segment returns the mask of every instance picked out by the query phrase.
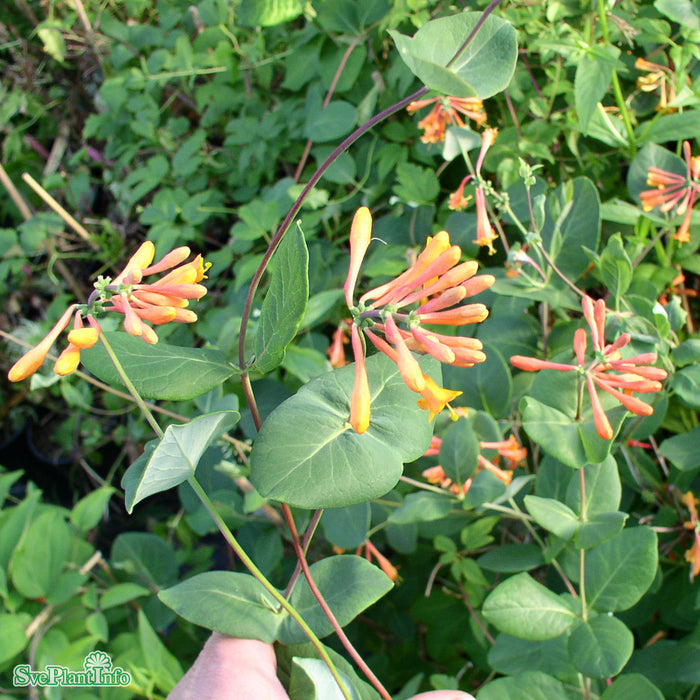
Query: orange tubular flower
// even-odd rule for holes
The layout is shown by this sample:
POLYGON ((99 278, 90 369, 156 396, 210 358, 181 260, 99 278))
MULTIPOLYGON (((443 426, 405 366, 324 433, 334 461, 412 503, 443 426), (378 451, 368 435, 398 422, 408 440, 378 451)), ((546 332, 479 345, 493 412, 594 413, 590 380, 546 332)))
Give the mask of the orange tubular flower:
MULTIPOLYGON (((508 462, 508 470, 513 470, 519 462, 526 458, 527 450, 519 445, 512 434, 508 441, 488 442, 480 442, 480 449, 496 449, 508 462)), ((422 473, 423 477, 431 484, 436 484, 462 497, 469 491, 473 478, 468 479, 465 483, 460 486, 453 483, 446 475, 442 466, 438 465, 425 469, 422 473)), ((503 470, 482 455, 478 455, 477 473, 485 468, 507 485, 512 481, 512 471, 503 470)), ((438 456, 442 442, 441 438, 433 436, 429 449, 425 452, 423 456, 438 456)))
POLYGON ((8 379, 12 382, 20 381, 27 378, 36 372, 40 368, 52 346, 58 337, 68 325, 74 309, 77 305, 74 304, 69 307, 54 326, 40 343, 26 353, 13 365, 8 374, 8 379))
MULTIPOLYGON (((404 381, 411 390, 422 395, 417 405, 429 411, 430 420, 462 393, 441 388, 423 372, 411 351, 430 354, 440 362, 466 367, 485 360, 480 341, 470 338, 440 334, 426 329, 422 324, 461 326, 482 321, 489 315, 486 307, 480 303, 457 306, 463 300, 489 288, 496 279, 490 275, 474 276, 479 266, 474 262, 460 263, 461 249, 450 244, 449 234, 443 230, 430 239, 410 267, 396 278, 363 294, 355 307, 354 291, 360 268, 371 234, 371 218, 368 210, 361 208, 355 217, 350 240, 351 246, 350 270, 345 285, 346 300, 353 314, 352 337, 356 363, 364 365, 364 349, 360 335, 361 330, 377 349, 389 356, 397 365, 404 381), (418 304, 417 308, 410 310, 405 307, 418 304), (383 333, 386 340, 379 336, 375 331, 383 333)), ((359 413, 358 403, 365 392, 356 387, 351 402, 352 425, 364 423, 354 419, 359 413)), ((364 381, 361 374, 355 381, 364 381)))
POLYGON ((584 296, 582 302, 583 315, 588 324, 596 358, 589 364, 585 365, 586 335, 585 329, 577 329, 574 338, 574 352, 577 361, 576 365, 554 362, 516 355, 510 358, 511 364, 524 371, 538 371, 544 369, 552 369, 565 372, 576 371, 585 379, 591 402, 595 427, 600 437, 609 441, 613 436, 613 430, 601 404, 596 388, 601 389, 614 397, 629 411, 637 415, 650 416, 654 407, 629 394, 634 393, 656 393, 663 387, 661 383, 668 375, 665 370, 649 365, 657 360, 657 353, 646 353, 622 359, 619 351, 632 340, 628 333, 621 334, 612 344, 605 344, 605 326, 606 308, 604 300, 593 301, 590 297, 584 296))
POLYGON ((358 327, 353 323, 351 330, 351 339, 355 360, 355 379, 351 396, 349 422, 355 432, 362 435, 369 428, 370 420, 371 395, 365 363, 364 346, 358 327))
POLYGON ((446 97, 442 96, 423 100, 414 101, 408 105, 407 112, 413 113, 428 106, 433 105, 432 109, 425 118, 418 122, 418 127, 424 131, 421 141, 425 143, 436 143, 444 141, 447 126, 455 124, 463 129, 466 125, 460 114, 472 120, 480 127, 485 121, 487 117, 483 109, 483 101, 478 98, 468 98, 446 97))
POLYGON ((690 514, 690 520, 684 523, 685 528, 694 532, 693 544, 690 549, 685 552, 685 559, 691 566, 689 576, 691 583, 700 572, 700 520, 698 517, 697 506, 700 502, 694 495, 692 491, 689 491, 681 497, 682 503, 686 506, 690 514))
POLYGON ((675 209, 675 215, 684 217, 674 237, 680 243, 689 242, 690 238, 689 230, 693 208, 700 192, 700 156, 692 156, 691 148, 689 142, 685 141, 683 145, 684 156, 686 163, 686 173, 685 177, 677 173, 664 170, 654 166, 649 168, 647 179, 647 184, 654 188, 640 193, 640 197, 644 211, 649 211, 658 207, 660 212, 665 213, 670 212, 675 209))
POLYGON ((346 332, 347 324, 344 322, 339 325, 334 333, 332 342, 327 351, 331 365, 336 368, 344 366, 347 364, 344 347, 348 340, 346 332))
MULTIPOLYGON (((484 185, 481 179, 481 170, 486 153, 493 144, 498 134, 498 130, 494 128, 488 128, 483 131, 481 146, 475 169, 477 183, 474 194, 477 220, 476 229, 477 236, 474 242, 481 246, 488 246, 490 255, 495 252, 492 242, 498 237, 490 223, 486 201, 484 185)), ((472 175, 467 175, 462 181, 459 187, 450 197, 448 201, 448 208, 455 210, 461 210, 466 207, 471 197, 465 197, 464 192, 465 185, 472 179, 472 175)))
POLYGON ((154 245, 147 240, 132 257, 124 269, 104 290, 112 293, 105 301, 110 304, 104 309, 124 314, 124 328, 129 334, 141 338, 150 344, 157 344, 158 338, 155 332, 146 322, 160 325, 171 322, 191 323, 197 319, 196 314, 186 308, 192 299, 198 300, 207 293, 207 288, 199 283, 203 280, 210 265, 205 263, 199 254, 190 263, 180 264, 190 255, 190 249, 185 246, 175 249, 153 265, 154 245), (141 283, 143 277, 170 269, 167 274, 151 283, 141 283))
POLYGON ((68 333, 68 346, 59 356, 54 366, 54 373, 64 376, 71 373, 79 366, 80 350, 92 347, 99 339, 100 327, 92 314, 93 309, 100 311, 115 311, 124 315, 124 327, 127 332, 152 344, 158 342, 158 336, 148 323, 159 325, 170 322, 190 323, 197 320, 196 314, 187 308, 190 299, 200 299, 208 290, 198 282, 206 278, 208 266, 199 254, 189 263, 181 264, 190 254, 190 248, 183 246, 175 249, 152 265, 155 249, 153 243, 146 241, 134 253, 121 272, 112 279, 99 277, 87 305, 72 304, 64 313, 59 321, 41 343, 24 355, 10 370, 8 377, 13 382, 27 378, 39 369, 56 339, 69 324, 71 315, 75 312, 73 329, 68 333), (142 283, 143 277, 167 270, 171 271, 160 279, 148 284, 142 283), (87 319, 89 327, 84 327, 83 318, 87 319))

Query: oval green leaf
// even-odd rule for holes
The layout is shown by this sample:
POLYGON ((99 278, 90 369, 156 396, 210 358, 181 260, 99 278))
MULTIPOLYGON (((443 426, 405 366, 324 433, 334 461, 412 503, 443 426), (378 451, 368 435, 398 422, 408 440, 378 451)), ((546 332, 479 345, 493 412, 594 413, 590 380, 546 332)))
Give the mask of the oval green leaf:
MULTIPOLYGON (((393 587, 393 583, 378 567, 361 557, 350 555, 341 555, 323 559, 312 565, 310 569, 313 579, 340 625, 344 626, 350 622, 360 613, 382 597, 393 587)), ((289 600, 319 638, 325 637, 333 632, 333 627, 313 595, 306 579, 302 578, 297 584, 289 600)), ((283 644, 301 643, 307 639, 303 631, 291 617, 287 617, 280 625, 278 640, 283 644)))
POLYGON ((576 668, 585 676, 596 678, 608 678, 616 675, 620 672, 631 656, 634 646, 634 636, 627 626, 615 617, 606 615, 600 615, 582 623, 571 632, 568 644, 569 655, 576 668))
POLYGON ((505 89, 513 76, 517 54, 517 42, 514 28, 506 21, 492 15, 488 17, 464 51, 448 66, 482 16, 481 12, 465 12, 448 17, 441 18, 425 23, 412 39, 394 30, 389 31, 399 50, 400 56, 413 73, 429 88, 456 97, 489 97, 505 89))
MULTIPOLYGON (((372 398, 372 416, 368 430, 362 434, 355 433, 349 424, 350 398, 354 381, 354 364, 318 377, 307 384, 294 396, 282 403, 266 420, 253 446, 250 458, 251 480, 261 495, 301 508, 333 508, 351 505, 376 498, 390 491, 401 476, 403 463, 417 459, 429 446, 432 430, 427 413, 417 406, 418 395, 406 387, 395 364, 382 353, 366 359, 372 398)), ((439 367, 431 358, 423 358, 420 363, 438 381, 434 371, 439 367)))
POLYGON ((621 611, 632 607, 650 587, 656 575, 658 556, 656 533, 649 527, 639 526, 625 530, 615 537, 590 550, 587 554, 585 564, 586 597, 589 606, 599 611, 621 611))
MULTIPOLYGON (((121 332, 106 332, 106 336, 124 369, 142 398, 179 401, 193 398, 209 391, 223 382, 237 372, 227 361, 223 353, 215 349, 178 347, 159 342, 155 345, 149 345, 140 339, 121 332)), ((123 387, 120 378, 102 345, 98 344, 81 352, 81 360, 87 369, 101 380, 113 386, 123 387)))
POLYGON ((219 411, 198 417, 187 423, 180 425, 170 425, 154 448, 150 442, 149 448, 137 461, 128 468, 122 480, 122 486, 125 491, 125 505, 130 514, 135 505, 148 496, 173 488, 194 475, 198 462, 211 441, 236 424, 241 415, 236 411, 219 411))
POLYGON ((579 619, 560 597, 536 581, 528 573, 520 573, 508 579, 495 588, 486 599, 482 609, 484 617, 500 631, 518 638, 534 641, 541 641, 558 637, 571 627, 579 619))
POLYGON ((269 643, 275 641, 278 629, 287 613, 277 613, 275 608, 278 604, 258 580, 248 574, 224 571, 212 571, 194 576, 170 588, 160 591, 158 595, 162 602, 182 617, 193 623, 214 631, 240 638, 256 639, 269 643))
POLYGON ((294 339, 305 312, 309 292, 308 269, 308 253, 302 229, 298 226, 287 232, 278 247, 270 264, 271 282, 262 305, 255 345, 256 360, 253 366, 259 373, 266 373, 278 366, 284 358, 287 346, 294 339))

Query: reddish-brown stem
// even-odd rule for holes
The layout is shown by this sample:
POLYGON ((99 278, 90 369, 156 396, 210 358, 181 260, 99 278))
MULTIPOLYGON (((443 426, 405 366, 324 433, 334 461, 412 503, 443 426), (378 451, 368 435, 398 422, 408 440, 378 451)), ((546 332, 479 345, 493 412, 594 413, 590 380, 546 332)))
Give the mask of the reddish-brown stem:
MULTIPOLYGON (((359 43, 362 37, 356 37, 347 48, 343 56, 337 69, 322 105, 321 110, 325 110, 331 99, 341 75, 353 50, 359 43)), ((294 181, 298 182, 301 176, 304 167, 312 146, 313 139, 309 138, 306 144, 301 158, 294 175, 294 181)))
POLYGON ((348 653, 384 700, 391 700, 391 696, 353 646, 341 627, 317 586, 313 578, 301 543, 296 528, 290 508, 286 504, 282 504, 283 514, 290 533, 297 558, 311 591, 325 615, 331 624, 336 634, 348 653))

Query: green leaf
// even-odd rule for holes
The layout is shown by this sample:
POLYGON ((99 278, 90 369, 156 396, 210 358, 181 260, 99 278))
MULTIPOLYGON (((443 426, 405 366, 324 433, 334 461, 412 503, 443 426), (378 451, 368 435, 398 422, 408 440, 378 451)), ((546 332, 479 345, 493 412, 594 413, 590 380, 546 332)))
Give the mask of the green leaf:
MULTIPOLYGON (((294 658, 290 677, 289 692, 293 698, 302 698, 330 700, 344 700, 344 696, 325 662, 319 659, 303 658, 294 658)), ((358 696, 352 687, 350 680, 343 674, 339 672, 342 681, 352 700, 357 700, 358 696)))
MULTIPOLYGON (((324 558, 310 567, 312 577, 340 625, 344 626, 350 622, 360 613, 378 600, 393 588, 393 583, 378 567, 361 557, 350 555, 343 555, 324 558)), ((311 591, 306 579, 302 578, 297 584, 289 599, 291 603, 318 636, 322 638, 332 633, 333 628, 311 591)), ((305 641, 306 637, 303 631, 291 617, 286 617, 279 630, 278 639, 283 644, 293 644, 305 641)))
POLYGON ((514 28, 503 19, 490 15, 483 24, 464 51, 454 61, 452 60, 483 15, 479 12, 464 12, 430 21, 420 28, 412 39, 394 30, 389 30, 402 59, 414 74, 429 88, 450 96, 463 97, 477 96, 484 99, 504 90, 509 84, 514 72, 517 55, 517 42, 514 28))
POLYGON ((569 680, 577 678, 577 670, 572 666, 566 647, 566 635, 544 641, 531 641, 519 639, 505 634, 499 633, 488 653, 488 661, 491 668, 499 673, 514 676, 530 670, 535 669, 560 679, 569 680))
POLYGON ((304 127, 304 136, 318 143, 322 143, 338 140, 350 133, 357 122, 357 109, 350 103, 340 100, 333 100, 323 110, 310 112, 304 127))
POLYGON ((690 109, 681 113, 663 115, 654 121, 647 127, 648 122, 643 122, 641 126, 636 128, 640 137, 649 142, 662 143, 669 141, 681 141, 687 139, 694 139, 700 130, 700 112, 696 109, 690 109))
POLYGON ((602 253, 598 264, 602 280, 606 286, 612 293, 615 299, 619 300, 629 287, 632 279, 633 270, 632 263, 624 247, 620 233, 616 233, 611 237, 602 253))
POLYGON ((678 684, 687 684, 696 685, 700 684, 700 644, 692 635, 679 641, 662 639, 650 646, 635 652, 626 669, 630 672, 634 672, 642 674, 652 682, 663 689, 668 685, 674 688, 678 688, 678 684))
POLYGON ((524 500, 526 508, 538 524, 562 539, 567 541, 573 538, 579 527, 579 518, 568 506, 554 499, 540 497, 532 495, 527 495, 524 500))
MULTIPOLYGON (((603 462, 595 464, 587 464, 583 467, 584 489, 585 498, 584 502, 586 517, 599 513, 613 511, 619 507, 621 499, 622 488, 617 464, 613 456, 609 455, 603 462)), ((565 494, 564 502, 578 515, 581 511, 581 485, 580 474, 576 473, 572 475, 569 470, 569 479, 565 494)))
POLYGON ((677 469, 684 470, 689 470, 700 466, 700 450, 697 449, 700 444, 700 426, 696 426, 693 430, 688 433, 676 435, 663 441, 659 448, 660 453, 665 457, 670 460, 677 469))
POLYGON ((512 409, 512 378, 510 370, 500 351, 498 346, 492 343, 484 342, 482 347, 487 356, 486 362, 479 363, 468 369, 446 366, 444 372, 446 385, 453 389, 463 391, 464 395, 454 402, 459 405, 465 404, 472 408, 480 409, 487 412, 495 418, 504 418, 509 415, 512 409))
POLYGON ((675 392, 684 404, 691 408, 700 409, 700 363, 694 365, 685 367, 677 372, 674 376, 671 383, 671 387, 675 392))
POLYGON ((345 549, 350 549, 358 547, 366 541, 368 531, 371 521, 371 506, 366 502, 341 508, 332 508, 324 510, 321 522, 326 539, 333 545, 345 549))
MULTIPOLYGON (((106 336, 124 369, 142 398, 179 401, 193 398, 209 391, 237 373, 219 350, 171 346, 161 342, 155 345, 149 345, 139 338, 120 332, 105 332, 106 336)), ((91 348, 81 352, 81 360, 87 369, 100 379, 113 386, 124 386, 103 346, 99 343, 91 348)))
POLYGON ((430 204, 436 199, 439 193, 439 184, 434 171, 411 163, 400 163, 396 169, 397 184, 394 188, 395 195, 403 201, 415 207, 430 204))
POLYGON ((288 613, 276 613, 278 604, 258 580, 248 574, 224 571, 212 571, 196 575, 170 588, 160 591, 158 596, 163 603, 188 621, 211 630, 236 637, 255 639, 269 643, 276 640, 279 627, 288 613))
MULTIPOLYGON (((361 700, 380 700, 380 696, 374 688, 359 678, 351 664, 330 647, 323 647, 342 677, 351 681, 351 685, 348 686, 352 697, 361 700)), ((278 672, 281 677, 290 676, 295 673, 294 665, 298 659, 315 659, 325 664, 321 659, 319 651, 308 641, 304 644, 288 645, 281 645, 275 650, 278 662, 278 672)), ((315 689, 299 684, 294 687, 301 694, 291 693, 292 697, 307 698, 316 698, 320 700, 325 700, 325 695, 315 694, 315 689)))
POLYGON ((388 518, 389 522, 395 524, 405 524, 419 522, 427 522, 441 519, 450 513, 453 507, 453 499, 446 493, 442 495, 425 491, 419 491, 407 495, 400 507, 391 512, 388 518))
POLYGON ((167 692, 171 691, 183 674, 183 670, 175 656, 170 653, 151 626, 143 610, 138 609, 138 634, 143 659, 156 684, 167 692))
POLYGON ((18 654, 23 651, 29 641, 25 633, 25 625, 16 615, 4 614, 0 614, 0 638, 3 642, 0 646, 0 664, 4 664, 18 654))
POLYGON ((576 667, 584 676, 595 678, 607 678, 617 675, 625 665, 631 656, 634 646, 634 637, 628 627, 615 617, 606 615, 599 615, 586 622, 583 622, 571 632, 568 643, 569 656, 576 667))
POLYGON ((627 673, 617 677, 613 683, 605 689, 601 696, 601 700, 664 700, 664 697, 659 689, 641 674, 633 673, 627 673))
POLYGON ((447 478, 451 479, 454 483, 460 485, 473 476, 477 469, 480 450, 479 440, 470 423, 464 418, 460 418, 457 422, 451 425, 444 434, 440 448, 439 459, 447 478))
POLYGON ((255 351, 256 355, 254 367, 258 372, 266 373, 277 367, 284 358, 286 348, 295 336, 304 314, 308 298, 308 252, 301 228, 297 226, 289 230, 278 247, 270 263, 271 281, 262 306, 257 335, 255 339, 255 351))
POLYGON ((70 521, 79 531, 86 532, 97 526, 105 515, 105 511, 107 507, 112 495, 118 491, 114 488, 109 486, 104 486, 94 491, 83 498, 73 507, 70 516, 70 521))
POLYGON ((607 92, 616 65, 620 65, 617 59, 621 51, 612 45, 594 46, 578 60, 574 83, 574 94, 579 126, 583 134, 587 134, 589 122, 599 103, 607 92))
POLYGON ((676 366, 680 368, 695 363, 700 362, 700 339, 689 339, 684 341, 671 351, 671 358, 676 366))
POLYGON ((314 8, 318 13, 318 20, 320 25, 329 32, 354 35, 361 35, 367 26, 376 22, 383 18, 391 8, 389 0, 323 0, 319 5, 315 3, 314 8))
MULTIPOLYGON (((347 506, 376 498, 388 492, 397 482, 402 472, 402 464, 420 457, 429 445, 432 432, 427 413, 417 406, 417 395, 406 387, 395 364, 385 355, 377 354, 367 358, 367 368, 372 396, 372 416, 368 430, 362 434, 355 433, 349 424, 350 398, 354 381, 354 365, 349 365, 314 379, 285 401, 268 417, 254 443, 250 457, 251 480, 261 495, 303 508, 327 508, 347 506)), ((428 374, 438 363, 426 357, 421 361, 428 374)))
POLYGON ((174 551, 171 545, 155 534, 144 532, 127 532, 119 535, 113 543, 111 555, 111 563, 113 568, 134 577, 154 588, 170 585, 178 579, 178 565, 174 551))
POLYGON ((476 560, 480 567, 485 570, 507 573, 516 573, 533 569, 543 565, 544 561, 541 548, 534 544, 507 544, 487 551, 476 560))
POLYGON ((488 596, 484 602, 482 610, 484 617, 500 631, 519 638, 534 641, 552 639, 561 635, 577 621, 577 617, 559 596, 537 582, 528 573, 520 573, 508 579, 496 587, 488 596))
POLYGON ((248 27, 264 26, 273 26, 287 22, 301 15, 305 4, 304 0, 242 0, 237 12, 237 19, 241 25, 248 27))
POLYGON ((59 510, 43 511, 31 524, 15 549, 9 564, 12 581, 16 589, 26 598, 43 598, 49 595, 63 571, 66 562, 70 560, 71 536, 63 515, 59 510))
POLYGON ((688 31, 695 31, 700 30, 700 11, 697 6, 690 0, 655 0, 654 5, 656 9, 674 22, 678 23, 680 27, 688 31))
POLYGON ((538 444, 549 454, 570 468, 578 468, 589 461, 580 437, 578 424, 563 413, 542 403, 531 397, 525 397, 521 402, 521 408, 523 425, 529 437, 538 444))
POLYGON ((620 511, 613 511, 611 512, 600 512, 586 518, 586 522, 582 524, 574 539, 575 546, 579 549, 589 549, 598 545, 607 540, 611 539, 621 532, 629 515, 620 511))
POLYGON ((584 249, 597 250, 600 236, 600 205, 598 192, 595 186, 588 178, 578 177, 571 181, 562 183, 547 197, 547 214, 542 231, 542 241, 545 248, 562 274, 573 281, 577 280, 589 266, 589 259, 584 249))
POLYGON ((121 607, 126 603, 137 598, 151 595, 151 591, 143 586, 129 582, 114 585, 107 589, 100 599, 100 609, 105 610, 116 607, 121 607))
POLYGON ((621 611, 632 607, 650 587, 655 577, 658 560, 657 541, 656 533, 649 527, 638 526, 624 530, 617 536, 599 545, 588 552, 585 561, 585 574, 586 596, 589 606, 599 611, 621 611))
POLYGON ((240 415, 237 411, 220 411, 200 416, 185 424, 168 426, 163 437, 159 440, 153 449, 146 454, 146 458, 137 460, 125 473, 121 483, 125 493, 125 503, 128 513, 132 512, 135 505, 148 496, 173 488, 193 476, 200 458, 211 442, 238 422, 240 415))
POLYGON ((482 687, 478 695, 478 700, 528 700, 565 700, 569 697, 566 692, 563 683, 550 675, 537 671, 527 671, 514 676, 495 680, 482 687))

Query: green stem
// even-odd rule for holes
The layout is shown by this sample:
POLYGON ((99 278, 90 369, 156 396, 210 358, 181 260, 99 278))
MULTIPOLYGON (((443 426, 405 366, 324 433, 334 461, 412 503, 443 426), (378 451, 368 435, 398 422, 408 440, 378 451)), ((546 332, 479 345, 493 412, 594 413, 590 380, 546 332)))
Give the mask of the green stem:
POLYGON ((121 380, 131 395, 147 421, 159 438, 163 437, 164 433, 150 410, 136 389, 120 362, 104 333, 101 331, 99 337, 105 349, 121 380))
MULTIPOLYGON (((581 611, 582 620, 586 623, 588 616, 585 582, 585 550, 580 548, 579 559, 579 588, 582 613, 581 611)), ((580 512, 579 519, 582 526, 586 519, 586 490, 584 469, 580 467, 579 471, 580 493, 580 512)))
POLYGON ((345 686, 336 668, 322 643, 297 611, 286 599, 282 593, 273 586, 255 564, 238 542, 228 526, 218 512, 202 487, 193 475, 187 481, 202 503, 226 541, 248 570, 263 586, 266 590, 295 621, 301 628, 314 646, 329 669, 346 700, 352 700, 352 696, 345 686))
MULTIPOLYGON (((229 528, 214 506, 204 490, 194 476, 188 479, 189 484, 202 503, 226 541, 250 572, 280 605, 298 624, 312 643, 327 666, 346 700, 352 699, 331 659, 321 642, 297 611, 275 587, 269 582, 238 542, 229 528)), ((104 333, 100 333, 100 339, 120 378, 158 437, 162 438, 164 433, 134 386, 120 362, 104 333)))
MULTIPOLYGON (((622 117, 628 139, 630 154, 632 158, 636 153, 636 139, 628 108, 625 101, 620 84, 616 69, 612 70, 612 84, 616 102, 622 117)), ((603 38, 606 44, 610 44, 610 38, 605 6, 605 0, 598 0, 598 12, 603 38)))

